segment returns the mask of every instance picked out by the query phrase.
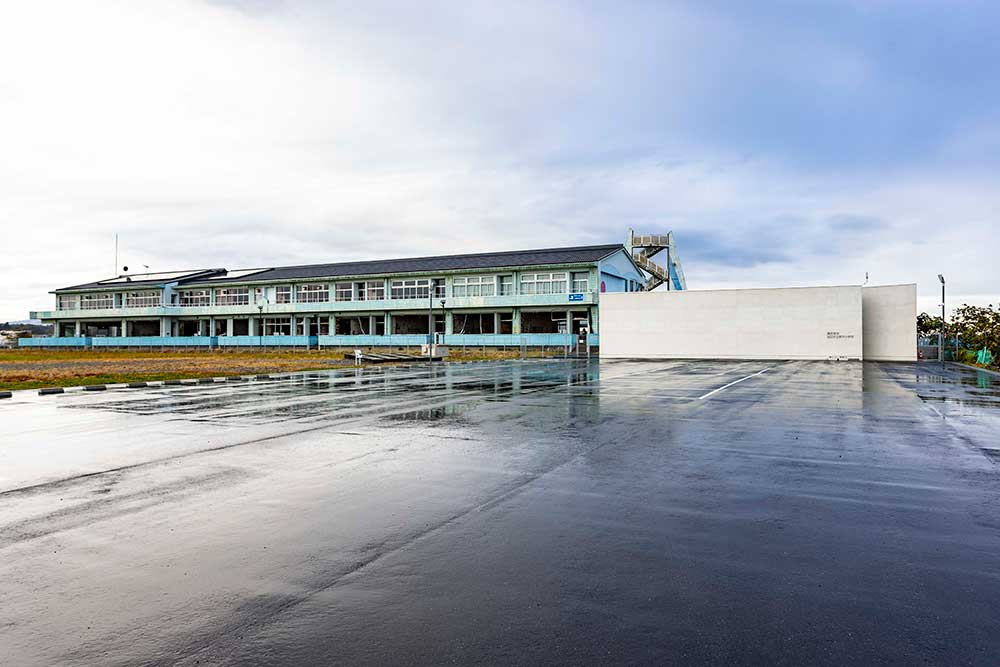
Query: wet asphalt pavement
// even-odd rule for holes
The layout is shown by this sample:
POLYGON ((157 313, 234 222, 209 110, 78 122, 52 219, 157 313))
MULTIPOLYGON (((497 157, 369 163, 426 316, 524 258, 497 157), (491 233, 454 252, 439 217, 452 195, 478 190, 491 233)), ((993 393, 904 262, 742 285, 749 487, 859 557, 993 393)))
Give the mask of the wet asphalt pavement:
POLYGON ((0 664, 470 664, 474 663, 899 664, 998 664, 1000 658, 1000 378, 951 365, 800 362, 637 362, 530 361, 307 373, 275 380, 40 397, 22 392, 0 404, 0 664))

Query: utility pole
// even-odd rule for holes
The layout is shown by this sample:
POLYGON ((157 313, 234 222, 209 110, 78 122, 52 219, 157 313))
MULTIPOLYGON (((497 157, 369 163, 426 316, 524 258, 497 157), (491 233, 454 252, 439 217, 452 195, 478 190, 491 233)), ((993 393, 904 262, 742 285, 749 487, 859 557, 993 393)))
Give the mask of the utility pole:
POLYGON ((939 333, 939 357, 942 367, 944 364, 944 343, 945 321, 946 312, 945 301, 945 279, 942 273, 937 275, 941 284, 941 314, 941 327, 939 333))

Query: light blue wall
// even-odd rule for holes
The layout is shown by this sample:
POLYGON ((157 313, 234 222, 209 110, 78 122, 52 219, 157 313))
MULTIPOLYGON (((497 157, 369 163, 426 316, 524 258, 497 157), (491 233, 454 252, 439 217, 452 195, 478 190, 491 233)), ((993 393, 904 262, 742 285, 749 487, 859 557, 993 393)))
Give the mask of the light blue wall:
POLYGON ((641 284, 645 281, 644 276, 635 267, 624 249, 599 262, 600 280, 605 283, 605 292, 621 292, 626 291, 626 284, 628 280, 633 280, 641 284))
MULTIPOLYGON (((176 337, 95 337, 29 338, 19 339, 20 346, 25 347, 259 347, 307 347, 314 348, 318 345, 329 347, 411 347, 426 344, 429 338, 425 333, 416 335, 354 336, 329 335, 325 336, 227 336, 212 337, 204 336, 176 337)), ((456 346, 518 347, 522 345, 532 347, 553 347, 576 346, 575 336, 568 334, 507 334, 469 335, 449 334, 444 336, 444 344, 456 346)), ((595 333, 589 336, 590 345, 595 346, 599 344, 599 338, 595 333)))

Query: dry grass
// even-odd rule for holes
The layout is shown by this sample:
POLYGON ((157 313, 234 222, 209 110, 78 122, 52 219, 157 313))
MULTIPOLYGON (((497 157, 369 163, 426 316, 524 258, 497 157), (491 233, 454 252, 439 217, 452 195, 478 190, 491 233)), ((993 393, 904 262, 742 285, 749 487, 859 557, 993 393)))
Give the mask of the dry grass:
POLYGON ((44 350, 15 350, 0 353, 0 388, 5 390, 108 383, 172 379, 325 369, 345 364, 343 355, 330 352, 203 352, 176 351, 156 352, 69 350, 50 351, 44 350))
MULTIPOLYGON (((331 349, 320 351, 175 351, 95 350, 59 350, 16 349, 0 351, 0 390, 11 390, 112 383, 285 372, 325 369, 353 364, 343 358, 346 350, 331 349)), ((471 348, 464 350, 452 347, 450 358, 457 361, 497 360, 520 358, 520 351, 471 348)), ((531 350, 527 356, 556 356, 531 350)))

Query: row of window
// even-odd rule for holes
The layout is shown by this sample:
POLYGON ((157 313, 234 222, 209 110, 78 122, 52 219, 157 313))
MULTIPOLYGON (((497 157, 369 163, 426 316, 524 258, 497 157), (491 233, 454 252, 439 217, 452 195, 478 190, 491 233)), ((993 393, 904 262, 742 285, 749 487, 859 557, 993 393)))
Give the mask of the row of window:
MULTIPOLYGON (((541 295, 589 291, 589 272, 545 272, 541 273, 524 273, 520 275, 520 294, 541 295)), ((453 279, 452 297, 487 297, 512 295, 514 291, 513 275, 460 276, 453 279)), ((445 282, 440 279, 416 278, 389 281, 389 297, 394 300, 428 299, 433 289, 434 298, 446 298, 445 282)), ((385 300, 386 286, 384 281, 365 281, 361 282, 340 282, 333 285, 335 302, 385 300)), ((115 308, 114 295, 109 293, 79 295, 58 295, 57 310, 115 308)), ((295 301, 299 303, 325 303, 330 301, 330 285, 323 283, 295 285, 295 301)), ((224 306, 250 305, 251 301, 250 287, 230 287, 215 289, 215 305, 224 306)), ((124 307, 154 307, 162 304, 159 290, 125 292, 124 307)), ((179 291, 178 303, 182 306, 199 307, 212 305, 212 290, 205 288, 179 291)), ((275 287, 275 301, 279 304, 293 303, 293 285, 275 287)), ((259 301, 263 293, 261 288, 256 288, 253 301, 259 301)))
MULTIPOLYGON (((97 294, 70 295, 59 295, 57 301, 57 310, 73 310, 77 309, 86 310, 112 309, 116 307, 114 293, 99 293, 97 294)), ((149 291, 131 292, 125 293, 123 307, 127 308, 154 307, 161 305, 160 295, 158 291, 149 291)))

